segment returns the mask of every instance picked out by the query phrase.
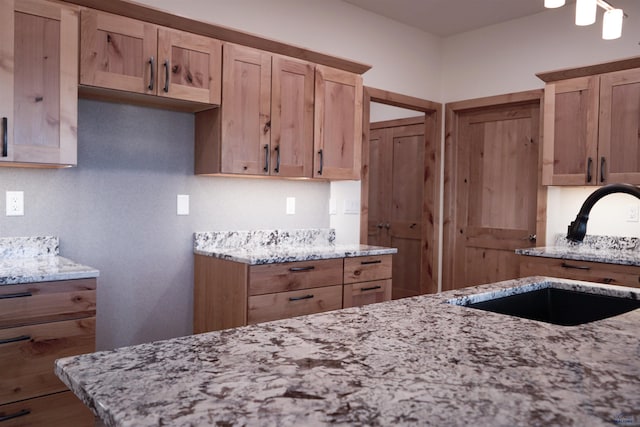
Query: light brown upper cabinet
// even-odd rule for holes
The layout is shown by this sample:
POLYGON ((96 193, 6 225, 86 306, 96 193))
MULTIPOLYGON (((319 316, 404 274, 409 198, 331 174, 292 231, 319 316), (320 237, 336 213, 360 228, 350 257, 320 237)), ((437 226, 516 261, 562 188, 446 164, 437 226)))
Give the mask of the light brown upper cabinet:
POLYGON ((220 104, 221 92, 221 44, 219 40, 167 28, 125 17, 86 9, 81 13, 81 51, 80 84, 90 86, 158 96, 174 99, 207 104, 220 104))
POLYGON ((78 47, 78 13, 75 8, 38 0, 0 0, 0 81, 0 134, 1 142, 0 165, 39 166, 59 167, 76 165, 77 160, 77 89, 78 47))
POLYGON ((543 169, 543 185, 601 185, 617 182, 640 184, 640 91, 640 69, 625 70, 547 83, 545 90, 543 169))
POLYGON ((362 135, 362 101, 363 97, 362 76, 324 66, 317 65, 316 69, 315 86, 315 105, 314 142, 315 158, 313 176, 317 178, 331 179, 360 180, 362 135))

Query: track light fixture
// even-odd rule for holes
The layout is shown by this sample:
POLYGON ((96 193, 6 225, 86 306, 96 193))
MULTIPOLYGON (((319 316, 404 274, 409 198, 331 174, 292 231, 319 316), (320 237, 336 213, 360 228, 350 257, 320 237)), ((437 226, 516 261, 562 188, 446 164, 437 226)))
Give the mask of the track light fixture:
MULTIPOLYGON (((606 40, 613 40, 621 37, 623 18, 626 17, 622 9, 618 9, 614 7, 605 0, 576 0, 576 7, 575 24, 581 26, 592 25, 596 20, 598 5, 605 10, 603 21, 602 38, 606 40)), ((547 8, 557 8, 565 5, 565 0, 544 0, 544 6, 547 8)))

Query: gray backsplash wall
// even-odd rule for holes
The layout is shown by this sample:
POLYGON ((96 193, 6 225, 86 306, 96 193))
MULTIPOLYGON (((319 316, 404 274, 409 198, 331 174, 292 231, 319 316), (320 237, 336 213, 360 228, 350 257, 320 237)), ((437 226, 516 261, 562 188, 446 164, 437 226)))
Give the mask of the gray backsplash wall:
POLYGON ((0 236, 59 235, 61 255, 99 269, 97 339, 98 350, 190 334, 192 329, 193 271, 192 235, 196 231, 251 229, 329 227, 328 209, 330 188, 328 183, 237 178, 199 177, 193 174, 194 150, 194 114, 85 100, 79 100, 78 168, 52 170, 46 169, 0 168, 0 236), (4 217, 5 190, 20 190, 25 192, 25 217, 4 217), (176 194, 190 194, 190 216, 176 216, 176 194), (296 215, 285 215, 285 201, 288 196, 296 196, 296 215))

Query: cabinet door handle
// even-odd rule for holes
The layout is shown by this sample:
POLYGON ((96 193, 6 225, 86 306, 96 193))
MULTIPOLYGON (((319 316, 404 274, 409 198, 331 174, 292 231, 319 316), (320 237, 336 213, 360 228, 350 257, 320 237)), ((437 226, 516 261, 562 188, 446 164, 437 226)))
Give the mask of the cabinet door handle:
POLYGON ((600 182, 603 183, 605 182, 605 166, 606 162, 605 157, 601 157, 600 166, 600 182))
POLYGON ((155 80, 155 74, 154 67, 155 69, 154 62, 154 58, 155 57, 151 56, 148 62, 150 66, 150 82, 148 88, 149 92, 154 90, 155 80))
POLYGON ((585 266, 575 265, 569 264, 565 262, 564 261, 561 265, 562 268, 570 269, 583 270, 587 271, 591 269, 590 268, 589 266, 585 266))
POLYGON ((274 169, 274 172, 279 173, 280 163, 280 148, 281 147, 277 146, 273 149, 276 151, 276 165, 274 169))
POLYGON ((315 266, 306 266, 304 267, 293 267, 289 268, 289 271, 292 272, 299 272, 310 271, 315 269, 315 266))
POLYGON ((2 139, 2 157, 7 157, 8 155, 8 118, 3 116, 2 121, 2 130, 3 134, 2 139))
POLYGON ((264 145, 265 159, 265 164, 263 168, 264 173, 269 171, 269 145, 267 144, 264 145))
POLYGON ((362 292, 367 291, 373 290, 380 289, 383 287, 379 285, 378 286, 374 286, 370 287, 362 288, 361 289, 362 292))
POLYGON ((0 295, 0 299, 9 299, 14 298, 29 297, 33 296, 31 292, 18 292, 20 293, 4 294, 0 295))
POLYGON ((361 261, 361 265, 379 264, 382 263, 382 260, 372 260, 368 261, 361 261))
POLYGON ((23 341, 31 340, 31 336, 27 335, 22 335, 16 337, 5 339, 1 339, 0 341, 0 345, 23 341))
POLYGON ((590 157, 588 157, 587 174, 587 183, 590 183, 592 180, 592 175, 593 159, 590 157))
POLYGON ((318 152, 319 158, 319 166, 318 175, 322 175, 323 171, 323 151, 321 148, 318 152))
POLYGON ((167 60, 164 61, 165 77, 164 92, 167 93, 169 92, 169 61, 167 60))
POLYGON ((290 302, 296 301, 310 299, 314 298, 314 295, 312 294, 308 294, 303 296, 297 297, 290 297, 289 300, 290 302))
POLYGON ((31 413, 30 410, 24 409, 21 410, 15 413, 2 416, 0 416, 0 422, 7 421, 16 418, 28 415, 31 413))

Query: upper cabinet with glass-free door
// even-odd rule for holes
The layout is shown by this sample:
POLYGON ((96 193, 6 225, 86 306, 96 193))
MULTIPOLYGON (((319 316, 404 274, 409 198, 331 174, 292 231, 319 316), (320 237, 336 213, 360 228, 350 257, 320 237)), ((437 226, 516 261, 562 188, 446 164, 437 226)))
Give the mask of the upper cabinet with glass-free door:
POLYGON ((87 9, 82 11, 81 20, 81 51, 80 84, 90 86, 158 96, 174 99, 206 104, 220 104, 221 92, 221 41, 214 39, 167 28, 117 15, 87 9))

